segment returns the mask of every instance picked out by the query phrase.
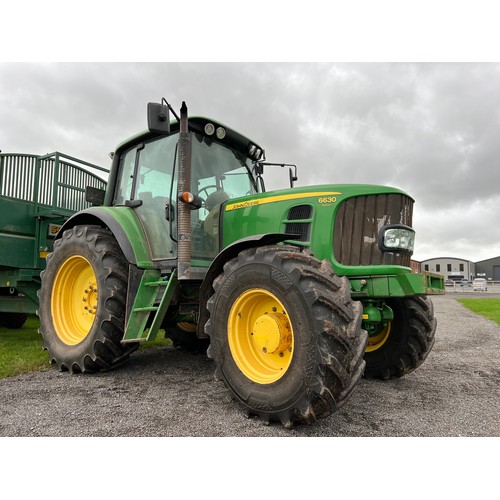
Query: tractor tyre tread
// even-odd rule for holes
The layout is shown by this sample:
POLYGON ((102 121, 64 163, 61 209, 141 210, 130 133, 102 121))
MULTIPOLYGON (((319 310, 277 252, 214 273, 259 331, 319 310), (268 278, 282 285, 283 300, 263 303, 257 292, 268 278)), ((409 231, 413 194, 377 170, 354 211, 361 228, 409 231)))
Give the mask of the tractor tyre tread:
POLYGON ((432 301, 426 297, 415 296, 401 299, 393 299, 387 303, 393 308, 395 314, 394 325, 388 340, 381 348, 365 354, 366 368, 364 374, 365 378, 376 378, 385 380, 401 377, 415 370, 423 363, 434 346, 437 321, 434 315, 434 307, 432 301))
MULTIPOLYGON (((301 251, 294 245, 256 247, 245 250, 224 265, 223 273, 215 279, 213 285, 215 292, 206 304, 210 315, 204 329, 211 340, 207 355, 216 361, 215 379, 223 381, 232 398, 242 404, 249 416, 256 415, 266 423, 278 421, 289 429, 296 423, 312 423, 333 413, 345 403, 362 375, 365 364, 363 357, 367 341, 367 333, 361 329, 362 305, 351 299, 348 280, 334 275, 331 263, 314 258, 308 251, 301 251), (233 390, 232 384, 222 367, 224 357, 228 348, 221 336, 226 335, 224 325, 217 317, 220 306, 219 293, 223 287, 231 286, 238 291, 238 271, 247 265, 259 266, 266 265, 279 285, 280 277, 284 286, 293 286, 302 297, 314 332, 312 336, 315 354, 309 358, 310 364, 305 367, 304 390, 285 408, 274 408, 264 401, 256 401, 254 397, 244 398, 233 390), (220 334, 221 326, 225 333, 220 334)), ((252 383, 248 380, 250 393, 252 383)))
POLYGON ((124 329, 128 265, 117 242, 109 230, 96 226, 76 226, 65 231, 61 239, 55 241, 54 251, 47 256, 47 268, 41 273, 42 284, 39 294, 40 333, 43 337, 43 348, 48 351, 50 362, 61 371, 67 371, 71 373, 108 371, 117 367, 127 361, 130 354, 138 348, 138 343, 121 344, 124 329), (99 306, 94 323, 86 338, 76 346, 68 346, 59 339, 51 319, 51 306, 50 297, 59 262, 52 263, 53 259, 64 260, 64 255, 73 252, 76 256, 82 248, 87 248, 96 256, 93 267, 99 286, 99 306))

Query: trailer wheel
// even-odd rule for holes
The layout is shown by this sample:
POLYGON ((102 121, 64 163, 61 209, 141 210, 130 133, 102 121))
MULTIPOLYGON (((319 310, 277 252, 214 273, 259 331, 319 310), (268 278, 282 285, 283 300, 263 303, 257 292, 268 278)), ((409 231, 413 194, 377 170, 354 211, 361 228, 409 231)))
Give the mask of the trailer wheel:
POLYGON ((0 327, 5 327, 11 329, 20 329, 25 323, 28 318, 28 315, 23 313, 13 313, 5 312, 0 314, 0 327))
POLYGON ((434 345, 437 322, 434 316, 434 308, 431 300, 426 297, 413 297, 409 298, 387 300, 387 304, 393 309, 394 319, 388 324, 386 328, 375 337, 369 339, 368 347, 364 357, 366 364, 364 376, 368 378, 392 379, 404 376, 419 367, 424 361, 434 345))
POLYGON ((266 423, 277 420, 289 429, 296 423, 312 423, 333 413, 346 401, 362 374, 364 367, 363 355, 368 335, 361 329, 362 305, 351 300, 347 278, 334 277, 330 262, 318 260, 292 246, 265 246, 245 250, 225 264, 223 273, 213 282, 214 293, 206 305, 211 315, 204 328, 210 338, 209 355, 216 363, 216 378, 223 381, 233 398, 243 405, 249 415, 257 415, 266 423))
POLYGON ((71 372, 93 372, 112 369, 128 359, 129 354, 139 347, 137 343, 121 345, 120 341, 123 337, 128 270, 128 264, 112 234, 108 230, 95 226, 78 226, 65 231, 61 239, 55 241, 53 253, 48 255, 46 268, 42 275, 42 283, 39 295, 40 332, 43 337, 43 348, 48 350, 51 363, 56 365, 62 371, 67 370, 71 372))

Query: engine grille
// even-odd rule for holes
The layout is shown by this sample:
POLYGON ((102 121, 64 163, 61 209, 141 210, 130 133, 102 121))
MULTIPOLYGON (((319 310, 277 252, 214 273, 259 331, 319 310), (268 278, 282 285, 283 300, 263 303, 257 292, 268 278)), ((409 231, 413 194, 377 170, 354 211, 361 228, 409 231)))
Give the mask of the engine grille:
POLYGON ((298 236, 296 243, 302 242, 305 246, 309 245, 312 219, 312 206, 308 205, 300 205, 290 208, 285 225, 285 232, 288 234, 295 234, 298 236))
POLYGON ((337 212, 335 221, 333 243, 335 259, 341 264, 352 266, 379 265, 398 265, 410 267, 411 255, 388 252, 381 252, 378 246, 378 237, 380 229, 387 224, 403 224, 412 227, 412 218, 413 200, 406 195, 392 193, 388 194, 367 195, 351 198, 342 203, 337 212))

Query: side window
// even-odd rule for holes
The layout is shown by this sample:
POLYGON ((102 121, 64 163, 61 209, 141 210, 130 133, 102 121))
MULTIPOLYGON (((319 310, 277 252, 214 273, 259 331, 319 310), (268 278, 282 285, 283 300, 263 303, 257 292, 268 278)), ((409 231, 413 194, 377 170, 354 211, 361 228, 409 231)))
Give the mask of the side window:
POLYGON ((191 224, 192 228, 191 245, 193 259, 212 259, 216 254, 218 250, 220 231, 220 205, 230 199, 247 195, 256 191, 250 173, 251 161, 239 151, 195 133, 192 137, 192 165, 191 190, 201 198, 203 202, 201 209, 191 212, 191 224))
POLYGON ((145 203, 144 197, 152 197, 152 198, 168 196, 170 191, 175 152, 177 141, 177 134, 146 143, 143 149, 139 149, 139 161, 136 186, 134 198, 141 199, 145 203))
POLYGON ((131 198, 131 194, 136 153, 136 147, 123 154, 120 160, 119 181, 118 181, 115 193, 114 204, 119 205, 123 205, 125 201, 131 198))

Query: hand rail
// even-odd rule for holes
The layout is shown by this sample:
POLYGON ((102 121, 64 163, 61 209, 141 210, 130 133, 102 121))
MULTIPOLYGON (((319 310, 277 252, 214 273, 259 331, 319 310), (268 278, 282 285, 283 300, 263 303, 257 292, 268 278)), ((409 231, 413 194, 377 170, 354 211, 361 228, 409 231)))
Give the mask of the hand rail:
POLYGON ((0 195, 34 203, 34 214, 48 213, 58 213, 62 212, 67 214, 81 210, 91 205, 84 198, 85 187, 90 186, 102 189, 106 188, 106 180, 98 172, 109 173, 110 170, 59 152, 55 152, 41 156, 22 154, 0 153, 0 195))

